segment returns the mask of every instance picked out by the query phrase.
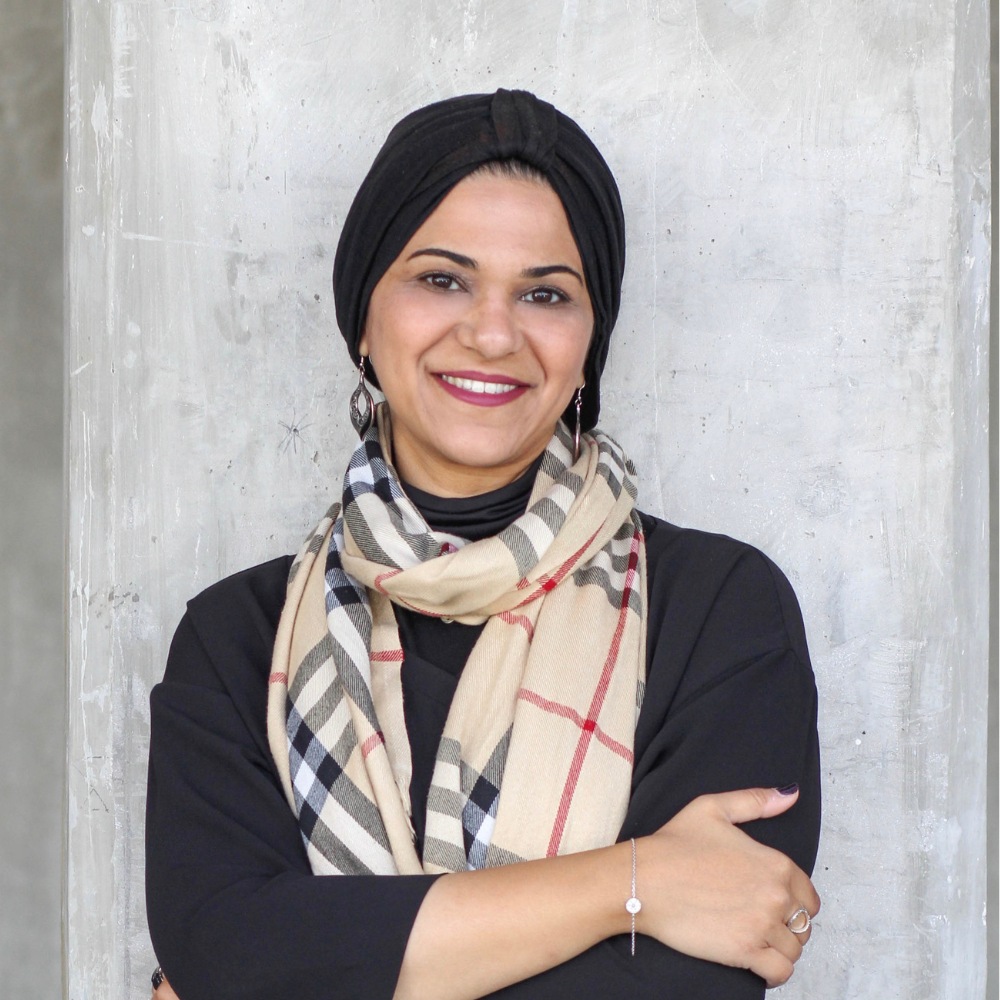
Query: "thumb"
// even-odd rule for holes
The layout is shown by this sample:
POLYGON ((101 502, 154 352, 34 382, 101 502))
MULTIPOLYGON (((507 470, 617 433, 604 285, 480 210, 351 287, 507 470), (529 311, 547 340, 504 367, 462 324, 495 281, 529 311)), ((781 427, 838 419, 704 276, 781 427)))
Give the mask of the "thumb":
POLYGON ((779 788, 750 788, 720 794, 715 797, 727 819, 734 824, 746 823, 754 820, 773 817, 787 811, 797 800, 799 792, 797 783, 779 788))

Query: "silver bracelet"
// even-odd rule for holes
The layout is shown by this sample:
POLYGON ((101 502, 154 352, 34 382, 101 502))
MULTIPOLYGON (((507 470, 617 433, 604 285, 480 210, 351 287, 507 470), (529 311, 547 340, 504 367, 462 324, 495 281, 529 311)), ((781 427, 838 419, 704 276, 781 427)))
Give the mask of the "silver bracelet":
POLYGON ((631 954, 634 958, 635 952, 635 933, 636 935, 635 922, 636 914, 640 912, 642 908, 642 904, 636 895, 636 845, 635 838, 630 838, 632 863, 631 874, 631 894, 625 903, 625 907, 631 918, 631 954))

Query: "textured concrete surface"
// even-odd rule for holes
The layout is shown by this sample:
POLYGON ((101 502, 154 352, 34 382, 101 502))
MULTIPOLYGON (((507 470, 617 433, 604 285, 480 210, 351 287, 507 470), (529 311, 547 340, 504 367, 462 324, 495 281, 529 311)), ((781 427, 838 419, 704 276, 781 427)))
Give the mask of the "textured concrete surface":
POLYGON ((19 1000, 48 1000, 61 995, 60 914, 64 805, 64 726, 65 682, 62 596, 63 543, 61 514, 63 497, 62 164, 63 79, 62 4, 56 0, 0 0, 0 464, 0 760, 0 994, 19 1000))
POLYGON ((72 1000, 139 995, 152 961, 142 915, 142 816, 148 698, 185 599, 220 576, 297 545, 338 483, 351 438, 345 405, 353 379, 335 329, 329 278, 339 221, 387 127, 412 106, 455 92, 525 85, 577 116, 605 152, 624 190, 630 237, 625 303, 606 379, 604 427, 624 440, 643 473, 641 501, 654 514, 753 540, 785 567, 802 601, 822 695, 826 825, 816 880, 826 902, 806 960, 783 997, 966 1000, 984 995, 987 510, 988 41, 986 0, 901 0, 890 5, 783 0, 615 2, 598 0, 241 4, 212 0, 166 5, 70 0, 69 588, 71 677, 68 895, 69 987, 72 1000))

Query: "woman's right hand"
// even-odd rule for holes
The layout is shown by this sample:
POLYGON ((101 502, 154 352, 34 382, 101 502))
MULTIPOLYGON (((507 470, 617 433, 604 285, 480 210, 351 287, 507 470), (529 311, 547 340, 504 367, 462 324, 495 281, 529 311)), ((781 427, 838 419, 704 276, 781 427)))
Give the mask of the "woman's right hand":
POLYGON ((702 796, 692 801, 655 834, 637 841, 637 894, 643 905, 636 922, 637 929, 688 955, 754 971, 772 987, 788 981, 810 933, 794 934, 785 923, 801 907, 812 917, 819 911, 820 899, 807 875, 783 854, 754 840, 737 825, 783 813, 795 803, 799 793, 757 788, 702 796))

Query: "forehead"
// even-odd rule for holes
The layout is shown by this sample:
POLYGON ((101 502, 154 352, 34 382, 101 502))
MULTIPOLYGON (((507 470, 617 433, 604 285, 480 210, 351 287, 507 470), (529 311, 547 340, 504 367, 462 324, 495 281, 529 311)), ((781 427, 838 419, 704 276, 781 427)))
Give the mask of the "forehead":
POLYGON ((475 173, 455 185, 409 240, 401 256, 419 247, 452 241, 473 244, 497 254, 506 251, 532 254, 555 255, 580 263, 580 256, 562 202, 552 187, 545 181, 475 173))

